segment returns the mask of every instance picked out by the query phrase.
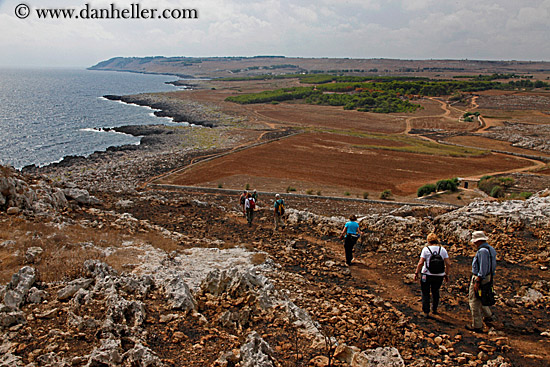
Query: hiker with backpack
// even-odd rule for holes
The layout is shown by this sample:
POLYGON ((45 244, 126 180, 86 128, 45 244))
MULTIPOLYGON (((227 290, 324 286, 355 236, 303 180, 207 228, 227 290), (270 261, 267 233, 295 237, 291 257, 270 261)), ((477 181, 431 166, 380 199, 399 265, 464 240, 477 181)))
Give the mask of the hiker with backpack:
POLYGON ((254 214, 255 206, 256 203, 254 199, 250 193, 248 193, 245 202, 245 210, 247 221, 249 226, 252 226, 252 223, 254 214))
POLYGON ((489 305, 494 304, 494 294, 492 301, 488 305, 482 297, 482 287, 491 294, 494 274, 497 265, 496 258, 497 254, 495 249, 487 243, 488 238, 483 231, 474 231, 470 242, 476 247, 477 251, 472 263, 472 276, 469 289, 469 303, 472 319, 472 324, 466 325, 466 329, 477 332, 483 332, 483 322, 490 323, 493 319, 493 315, 489 305))
POLYGON ((450 260, 446 249, 440 245, 438 236, 434 233, 430 233, 427 237, 427 245, 423 249, 413 278, 417 281, 420 275, 420 281, 422 297, 422 310, 426 318, 431 318, 430 313, 430 292, 432 297, 431 308, 432 314, 437 316, 440 297, 440 290, 443 280, 449 282, 450 266, 450 260))
POLYGON ((239 200, 243 213, 243 214, 246 218, 245 202, 247 198, 248 194, 246 190, 244 190, 242 194, 240 196, 239 200))
POLYGON ((285 207, 285 203, 283 199, 281 198, 279 194, 275 194, 274 211, 274 218, 275 230, 276 230, 281 226, 284 230, 285 226, 284 219, 285 207))
POLYGON ((354 246, 359 238, 363 233, 359 230, 359 226, 356 215, 351 215, 348 222, 345 225, 340 236, 340 239, 344 239, 344 244, 346 264, 349 266, 352 265, 353 254, 353 250, 354 246))

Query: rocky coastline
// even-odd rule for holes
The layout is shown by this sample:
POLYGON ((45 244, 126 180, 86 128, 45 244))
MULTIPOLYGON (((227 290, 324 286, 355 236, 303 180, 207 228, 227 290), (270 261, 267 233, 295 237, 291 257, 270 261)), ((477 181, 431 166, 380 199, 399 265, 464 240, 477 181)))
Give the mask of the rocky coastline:
POLYGON ((173 99, 164 98, 147 94, 139 94, 137 95, 127 95, 123 96, 113 95, 104 95, 103 97, 109 100, 118 101, 130 104, 135 104, 141 106, 149 107, 155 110, 154 114, 158 117, 170 117, 174 122, 181 123, 186 123, 208 127, 214 127, 218 126, 217 122, 214 120, 206 118, 202 113, 197 113, 196 109, 182 108, 181 104, 173 99))

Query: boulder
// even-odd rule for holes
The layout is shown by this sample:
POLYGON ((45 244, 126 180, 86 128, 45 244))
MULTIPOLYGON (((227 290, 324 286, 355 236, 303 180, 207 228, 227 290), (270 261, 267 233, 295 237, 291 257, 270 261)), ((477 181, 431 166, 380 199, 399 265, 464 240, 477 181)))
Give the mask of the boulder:
POLYGON ((101 203, 98 199, 90 195, 88 191, 84 189, 74 188, 67 188, 62 191, 66 197, 75 201, 80 204, 89 205, 95 205, 101 203))
POLYGON ((137 343, 133 348, 124 353, 123 358, 126 364, 137 367, 160 367, 164 365, 159 358, 148 348, 139 343, 137 343))
POLYGON ((181 275, 176 275, 165 284, 165 291, 169 299, 169 303, 174 310, 192 311, 197 309, 197 304, 188 286, 181 275))
POLYGON ((399 352, 396 348, 390 347, 378 347, 380 348, 366 350, 360 353, 355 354, 351 363, 351 367, 373 367, 377 366, 392 367, 404 367, 405 365, 404 361, 399 352))
POLYGON ((28 264, 33 264, 39 262, 39 258, 41 254, 42 254, 44 250, 40 247, 29 247, 25 253, 25 262, 28 264))
POLYGON ((10 282, 7 286, 7 290, 4 295, 3 300, 5 305, 15 310, 19 309, 19 307, 23 304, 29 290, 35 282, 36 276, 36 272, 34 268, 27 266, 25 266, 18 271, 18 273, 14 274, 10 282))
POLYGON ((93 279, 80 278, 72 281, 65 287, 57 292, 57 296, 58 300, 63 301, 68 300, 74 296, 80 289, 86 289, 94 282, 93 279))
POLYGON ((241 346, 240 350, 241 360, 240 367, 274 367, 273 352, 269 345, 260 337, 258 333, 254 331, 250 334, 248 336, 245 344, 241 346))

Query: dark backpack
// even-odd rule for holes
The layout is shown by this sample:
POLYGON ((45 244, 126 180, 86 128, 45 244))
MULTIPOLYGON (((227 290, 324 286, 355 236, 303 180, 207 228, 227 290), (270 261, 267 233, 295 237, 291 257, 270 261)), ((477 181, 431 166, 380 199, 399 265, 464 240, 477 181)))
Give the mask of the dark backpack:
POLYGON ((431 252, 430 248, 428 246, 428 249, 431 255, 427 266, 428 270, 433 274, 439 274, 444 272, 445 270, 445 264, 444 260, 440 254, 441 250, 441 246, 439 246, 439 251, 437 252, 431 252))
POLYGON ((246 197, 243 193, 240 197, 240 204, 243 205, 245 204, 246 197))

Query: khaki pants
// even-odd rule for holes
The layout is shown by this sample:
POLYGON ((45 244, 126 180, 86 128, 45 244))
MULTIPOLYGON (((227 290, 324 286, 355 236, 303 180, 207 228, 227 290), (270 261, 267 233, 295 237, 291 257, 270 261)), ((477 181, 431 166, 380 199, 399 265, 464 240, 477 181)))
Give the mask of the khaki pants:
POLYGON ((278 214, 275 214, 274 217, 275 230, 276 229, 280 228, 278 227, 283 227, 284 229, 285 225, 284 220, 282 215, 278 214))
MULTIPOLYGON (((476 297, 474 290, 474 286, 477 278, 474 274, 471 279, 469 290, 469 303, 472 319, 472 326, 475 328, 483 328, 483 318, 486 317, 490 318, 493 315, 489 306, 483 306, 480 299, 476 297)), ((489 275, 480 283, 485 284, 489 283, 491 279, 491 275, 489 275)))

